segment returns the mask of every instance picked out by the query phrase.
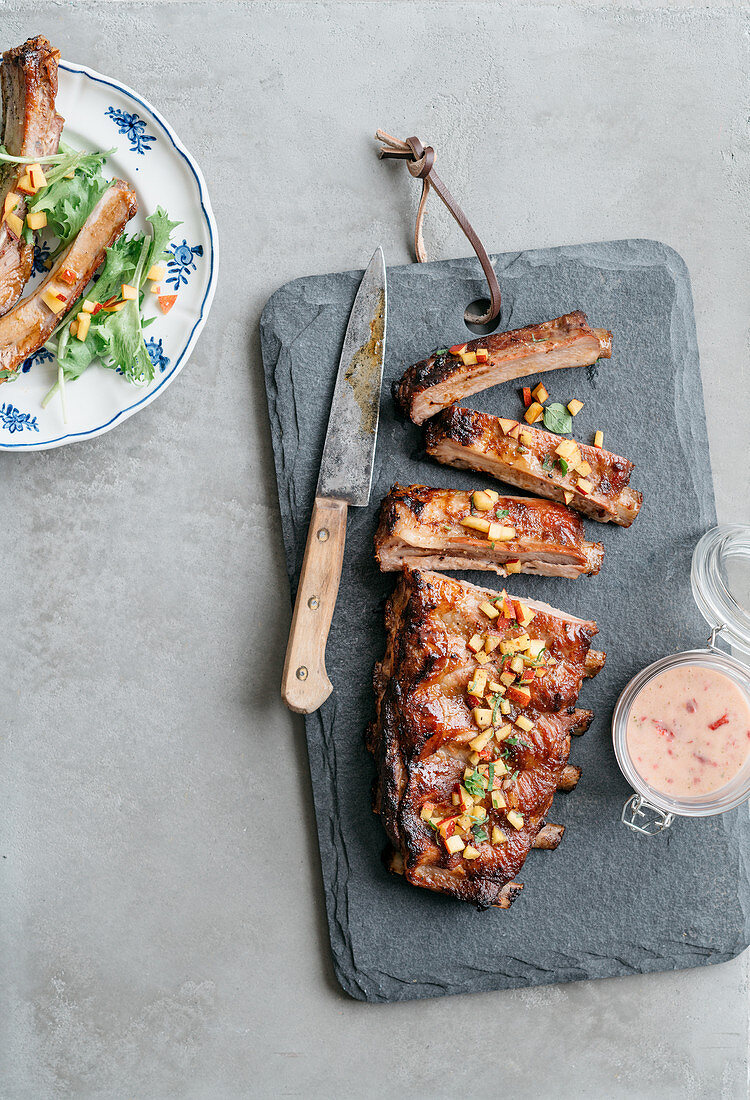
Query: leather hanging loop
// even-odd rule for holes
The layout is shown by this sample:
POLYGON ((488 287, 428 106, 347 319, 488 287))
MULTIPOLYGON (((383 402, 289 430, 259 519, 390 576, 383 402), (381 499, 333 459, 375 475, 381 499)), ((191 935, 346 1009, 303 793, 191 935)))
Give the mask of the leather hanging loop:
POLYGON ((465 314, 466 320, 474 324, 487 325, 498 319, 501 307, 501 293, 495 272, 484 246, 453 196, 434 170, 435 152, 431 146, 424 146, 418 137, 411 137, 402 142, 379 129, 375 136, 382 145, 378 155, 380 159, 403 159, 407 161, 408 170, 413 177, 422 180, 422 192, 417 212, 414 240, 415 255, 419 263, 428 261, 423 236, 423 222, 426 203, 430 190, 434 190, 451 214, 471 244, 479 260, 488 283, 490 302, 489 310, 483 315, 470 315, 468 309, 465 314))

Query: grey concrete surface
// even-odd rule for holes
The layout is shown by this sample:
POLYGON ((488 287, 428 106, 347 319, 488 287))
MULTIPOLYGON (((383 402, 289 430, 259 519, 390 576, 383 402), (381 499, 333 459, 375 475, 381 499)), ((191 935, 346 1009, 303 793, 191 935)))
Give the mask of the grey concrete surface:
MULTIPOLYGON (((222 273, 213 312, 188 368, 158 401, 102 439, 39 455, 0 455, 0 528, 6 565, 0 596, 3 649, 0 904, 2 918, 0 1096, 14 1100, 59 1097, 495 1097, 741 1098, 747 1095, 748 957, 697 971, 379 1007, 351 1002, 335 987, 329 965, 302 726, 279 704, 278 685, 289 612, 261 378, 257 326, 261 307, 274 288, 297 275, 358 266, 381 240, 390 263, 407 262, 416 189, 401 166, 378 163, 370 136, 376 126, 433 141, 445 173, 492 251, 630 236, 659 237, 682 253, 692 273, 719 518, 750 521, 747 445, 750 229, 750 11, 747 6, 487 3, 60 4, 7 1, 0 11, 3 46, 43 30, 68 57, 123 79, 156 103, 204 165, 222 233, 222 273)), ((467 252, 442 210, 429 215, 429 247, 436 258, 467 252)))

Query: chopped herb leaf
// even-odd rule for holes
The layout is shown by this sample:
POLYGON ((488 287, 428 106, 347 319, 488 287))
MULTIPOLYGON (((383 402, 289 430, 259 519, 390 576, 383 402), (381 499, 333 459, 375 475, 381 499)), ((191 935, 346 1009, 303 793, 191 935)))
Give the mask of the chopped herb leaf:
POLYGON ((548 455, 542 462, 542 468, 546 471, 551 471, 553 466, 553 462, 548 455))
POLYGON ((572 430, 572 417, 566 407, 558 402, 549 404, 545 407, 543 419, 545 427, 549 430, 558 434, 569 434, 572 430))
MULTIPOLYGON (((501 696, 500 694, 496 694, 492 696, 493 701, 492 722, 493 727, 496 723, 498 718, 499 711, 499 707, 501 696)), ((490 776, 490 788, 492 784, 492 779, 490 776)))
POLYGON ((509 509, 499 507, 495 510, 495 514, 498 519, 509 516, 509 509))
POLYGON ((482 826, 478 825, 473 825, 472 830, 473 834, 476 840, 481 841, 488 841, 488 834, 482 826))
POLYGON ((560 468, 563 476, 567 475, 568 469, 568 465, 566 460, 562 457, 558 457, 556 461, 557 464, 560 468))
POLYGON ((486 790, 486 782, 484 777, 475 769, 472 774, 464 779, 464 786, 470 795, 476 798, 482 796, 486 790))
POLYGON ((495 764, 490 762, 488 772, 488 789, 492 790, 494 786, 495 768, 495 764))
POLYGON ((513 735, 505 738, 505 744, 509 744, 515 747, 521 747, 527 749, 531 749, 531 746, 519 737, 513 735))
POLYGON ((436 356, 448 354, 448 349, 446 348, 440 348, 442 349, 437 349, 434 353, 436 356))

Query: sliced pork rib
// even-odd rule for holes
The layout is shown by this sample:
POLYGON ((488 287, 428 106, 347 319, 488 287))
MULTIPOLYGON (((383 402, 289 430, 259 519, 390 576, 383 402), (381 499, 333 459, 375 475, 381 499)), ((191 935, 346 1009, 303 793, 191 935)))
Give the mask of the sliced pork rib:
POLYGON ((502 576, 520 572, 539 575, 571 577, 598 573, 604 552, 601 544, 586 541, 581 520, 565 506, 540 499, 498 495, 494 492, 482 490, 474 492, 432 488, 424 485, 394 486, 383 501, 375 541, 376 558, 382 571, 396 570, 407 564, 415 568, 459 570, 480 569, 493 571, 502 576))
POLYGON ((535 601, 522 601, 435 573, 405 568, 386 607, 387 653, 375 669, 376 717, 367 737, 378 767, 374 804, 393 847, 392 868, 402 872, 410 883, 473 902, 479 907, 508 907, 522 887, 514 881, 532 847, 555 848, 563 828, 545 823, 556 789, 573 787, 578 771, 568 767, 571 733, 584 731, 593 716, 575 707, 582 680, 602 667, 603 654, 588 662, 597 626, 535 601))
POLYGON ((465 354, 452 354, 448 351, 437 353, 407 369, 401 380, 393 388, 394 400, 404 414, 419 424, 461 399, 505 381, 559 368, 592 365, 598 358, 610 358, 612 335, 608 330, 592 330, 583 311, 576 311, 551 321, 481 338, 467 343, 465 354), (485 361, 472 362, 478 351, 485 361))
MULTIPOLYGON (((64 120, 56 113, 55 102, 58 85, 58 68, 59 52, 41 35, 3 54, 0 72, 3 106, 2 143, 10 154, 17 157, 42 157, 57 154, 60 135, 64 120)), ((0 316, 12 307, 20 296, 31 274, 33 262, 33 245, 14 233, 6 220, 0 224, 0 316)), ((19 180, 28 171, 28 165, 5 165, 0 178, 0 214, 4 210, 5 200, 10 193, 18 194, 19 200, 13 211, 22 221, 26 215, 25 197, 17 190, 19 180)))
POLYGON ((15 372, 24 360, 47 340, 60 320, 78 299, 105 259, 106 249, 113 244, 137 209, 136 194, 130 185, 116 179, 102 196, 75 239, 60 257, 43 282, 0 319, 0 371, 15 372), (64 303, 62 310, 56 314, 43 299, 48 295, 63 295, 64 303), (58 276, 63 268, 76 273, 75 283, 63 282, 58 276))
POLYGON ((560 501, 595 520, 630 527, 642 504, 642 495, 630 488, 628 484, 634 465, 626 459, 603 449, 564 440, 559 436, 510 420, 454 406, 437 416, 425 426, 426 452, 443 464, 488 473, 499 480, 552 500, 560 501), (558 452, 559 446, 567 444, 574 449, 566 460, 558 452))

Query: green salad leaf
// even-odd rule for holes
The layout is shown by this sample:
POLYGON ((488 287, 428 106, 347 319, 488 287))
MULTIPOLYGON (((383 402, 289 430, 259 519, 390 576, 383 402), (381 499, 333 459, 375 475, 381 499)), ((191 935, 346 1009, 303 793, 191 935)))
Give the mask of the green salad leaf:
POLYGON ((47 216, 47 226, 60 240, 55 254, 61 252, 74 238, 80 230, 104 192, 111 186, 112 181, 105 178, 102 173, 102 167, 108 156, 107 152, 84 153, 64 147, 64 159, 46 173, 47 185, 28 200, 27 209, 31 212, 45 212, 47 216))

